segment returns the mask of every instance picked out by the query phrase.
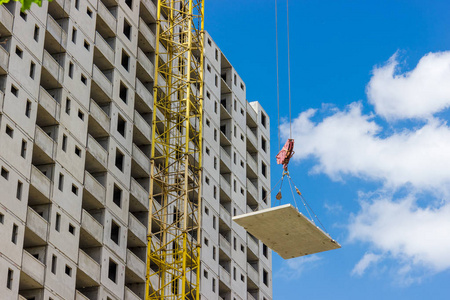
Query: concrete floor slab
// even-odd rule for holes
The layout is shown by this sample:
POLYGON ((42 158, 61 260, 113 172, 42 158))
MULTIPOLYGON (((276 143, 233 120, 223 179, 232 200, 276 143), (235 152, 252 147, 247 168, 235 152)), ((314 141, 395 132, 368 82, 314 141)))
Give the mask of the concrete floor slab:
POLYGON ((341 248, 341 246, 313 223, 290 204, 279 206, 233 217, 234 221, 245 228, 249 232, 285 259, 293 258, 310 254, 341 248))

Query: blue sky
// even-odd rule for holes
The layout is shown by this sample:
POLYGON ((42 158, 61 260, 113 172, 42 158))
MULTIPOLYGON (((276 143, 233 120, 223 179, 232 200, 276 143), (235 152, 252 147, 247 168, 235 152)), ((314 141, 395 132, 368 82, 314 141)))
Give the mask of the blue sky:
MULTIPOLYGON (((286 261, 275 255, 273 262, 273 299, 450 299, 450 128, 447 123, 450 117, 450 54, 444 51, 450 50, 450 1, 377 0, 291 1, 289 5, 290 25, 293 134, 296 141, 296 153, 290 165, 291 176, 332 236, 342 244, 342 249, 286 261)), ((261 102, 268 110, 271 119, 272 183, 276 183, 281 176, 282 168, 275 164, 274 157, 278 151, 277 126, 276 97, 275 22, 274 1, 258 0, 206 0, 205 26, 247 84, 247 100, 261 102)), ((286 32, 286 1, 278 0, 279 29, 281 117, 288 117, 287 51, 286 32)), ((283 202, 291 201, 286 191, 283 202)))

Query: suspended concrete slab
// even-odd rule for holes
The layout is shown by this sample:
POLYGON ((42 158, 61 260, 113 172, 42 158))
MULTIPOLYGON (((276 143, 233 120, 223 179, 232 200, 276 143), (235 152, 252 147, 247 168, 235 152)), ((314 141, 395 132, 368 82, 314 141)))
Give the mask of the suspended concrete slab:
POLYGON ((340 248, 342 247, 328 235, 319 228, 311 221, 298 211, 295 207, 290 204, 280 206, 266 209, 246 214, 233 217, 234 221, 243 227, 250 233, 260 240, 270 248, 279 254, 283 259, 288 259, 340 248))

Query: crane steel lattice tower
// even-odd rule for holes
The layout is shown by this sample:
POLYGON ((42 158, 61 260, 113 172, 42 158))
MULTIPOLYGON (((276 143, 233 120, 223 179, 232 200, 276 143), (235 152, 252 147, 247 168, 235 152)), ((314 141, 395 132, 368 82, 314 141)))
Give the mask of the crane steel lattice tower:
POLYGON ((204 0, 159 0, 157 11, 157 24, 154 95, 151 162, 150 200, 150 212, 148 226, 146 293, 146 299, 199 299, 200 267, 200 246, 202 147, 203 53, 204 0), (162 114, 158 121, 157 114, 162 114))

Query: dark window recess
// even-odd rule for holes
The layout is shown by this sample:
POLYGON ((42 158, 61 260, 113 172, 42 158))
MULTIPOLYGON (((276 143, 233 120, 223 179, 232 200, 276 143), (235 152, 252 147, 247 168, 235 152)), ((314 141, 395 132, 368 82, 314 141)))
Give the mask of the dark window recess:
POLYGON ((66 98, 66 105, 65 110, 66 114, 70 115, 71 105, 71 100, 68 98, 66 98))
POLYGON ((75 7, 78 11, 79 9, 79 0, 75 0, 75 7))
POLYGON ((6 129, 5 130, 6 134, 12 138, 13 138, 14 130, 8 125, 6 125, 6 129))
POLYGON ((123 166, 124 158, 124 154, 123 154, 117 149, 116 148, 115 165, 119 170, 123 172, 123 166))
POLYGON ((84 41, 84 48, 89 51, 90 49, 90 45, 85 39, 84 41))
POLYGON ((264 257, 268 258, 268 249, 267 245, 263 244, 263 253, 264 257))
POLYGON ((56 213, 55 228, 55 230, 59 232, 60 231, 61 215, 58 213, 56 213))
POLYGON ((122 101, 126 103, 127 103, 127 99, 128 89, 121 81, 120 83, 120 87, 119 96, 122 101))
POLYGON ((267 165, 264 163, 262 163, 262 167, 261 171, 263 176, 266 177, 267 177, 267 165))
POLYGON ((266 116, 264 113, 261 113, 261 124, 266 128, 267 117, 266 116))
POLYGON ((119 114, 118 114, 117 131, 124 137, 125 137, 126 129, 126 122, 124 118, 119 114))
POLYGON ((12 269, 8 269, 7 280, 7 288, 11 290, 12 289, 13 279, 13 271, 12 269))
POLYGON ((63 135, 62 145, 62 149, 65 153, 67 149, 67 137, 64 133, 63 135))
POLYGON ((81 74, 81 82, 85 85, 87 85, 87 77, 85 75, 81 74))
POLYGON ((65 267, 65 272, 70 278, 72 275, 72 268, 67 265, 65 267))
POLYGON ((129 71, 129 66, 130 56, 123 50, 122 49, 121 64, 125 69, 127 71, 129 71))
POLYGON ((71 224, 69 224, 69 226, 68 231, 73 235, 75 235, 75 227, 71 224))
POLYGON ((12 235, 11 241, 15 244, 17 244, 18 228, 19 227, 15 224, 13 224, 12 235))
POLYGON ((80 110, 78 110, 78 115, 79 119, 84 120, 84 113, 80 110))
POLYGON ((9 179, 9 171, 2 167, 1 170, 1 176, 7 180, 9 179))
POLYGON ((21 157, 26 158, 27 146, 27 142, 24 140, 22 140, 21 149, 21 157))
POLYGON ((64 176, 61 172, 59 175, 58 189, 61 191, 63 191, 64 183, 64 176))
POLYGON ((124 19, 123 30, 124 35, 130 40, 131 40, 131 34, 132 28, 130 24, 128 23, 126 19, 124 19))
POLYGON ((35 25, 34 32, 34 37, 33 37, 36 42, 40 41, 39 40, 39 36, 40 30, 39 26, 35 25))
POLYGON ((25 112, 25 114, 29 119, 31 116, 32 102, 29 100, 27 100, 25 112))
POLYGON ((13 85, 11 85, 11 93, 15 96, 17 97, 18 95, 18 91, 19 93, 18 89, 19 88, 17 88, 13 85))
POLYGON ((68 76, 72 79, 73 79, 73 74, 74 64, 71 62, 69 62, 68 76))
POLYGON ((126 5, 131 9, 132 9, 132 7, 133 1, 131 0, 125 0, 126 5))
POLYGON ((86 11, 88 16, 91 18, 93 17, 93 13, 91 9, 88 7, 87 6, 87 11, 86 11))
POLYGON ((76 44, 77 34, 77 30, 76 28, 72 28, 72 41, 75 45, 76 44))
POLYGON ((111 232, 110 237, 112 241, 119 245, 120 230, 120 226, 118 225, 113 221, 111 221, 111 232))
POLYGON ((116 283, 117 278, 117 267, 118 265, 114 261, 110 259, 109 261, 108 274, 108 278, 115 283, 116 283))
POLYGON ((21 11, 20 13, 20 17, 24 20, 27 21, 27 14, 26 13, 21 11))
POLYGON ((267 204, 267 197, 268 199, 267 194, 267 190, 264 188, 262 188, 262 192, 261 194, 262 196, 262 200, 265 201, 263 202, 267 204))
POLYGON ((267 286, 269 286, 268 272, 264 269, 263 270, 263 283, 267 286))
POLYGON ((51 272, 54 274, 56 274, 57 261, 57 257, 54 255, 52 255, 51 268, 51 272))
POLYGON ((266 145, 267 143, 265 138, 261 137, 261 147, 264 152, 266 152, 266 145))
POLYGON ((121 189, 115 184, 114 183, 113 199, 113 203, 114 203, 119 207, 121 207, 122 197, 122 189, 121 189))
POLYGON ((81 149, 77 146, 75 146, 75 154, 80 157, 81 157, 81 149))
POLYGON ((19 56, 21 59, 23 56, 23 52, 20 48, 16 46, 15 52, 17 56, 19 56))
POLYGON ((4 214, 0 213, 0 223, 3 224, 4 222, 4 214))
POLYGON ((72 184, 72 193, 76 195, 78 195, 78 187, 72 184))

